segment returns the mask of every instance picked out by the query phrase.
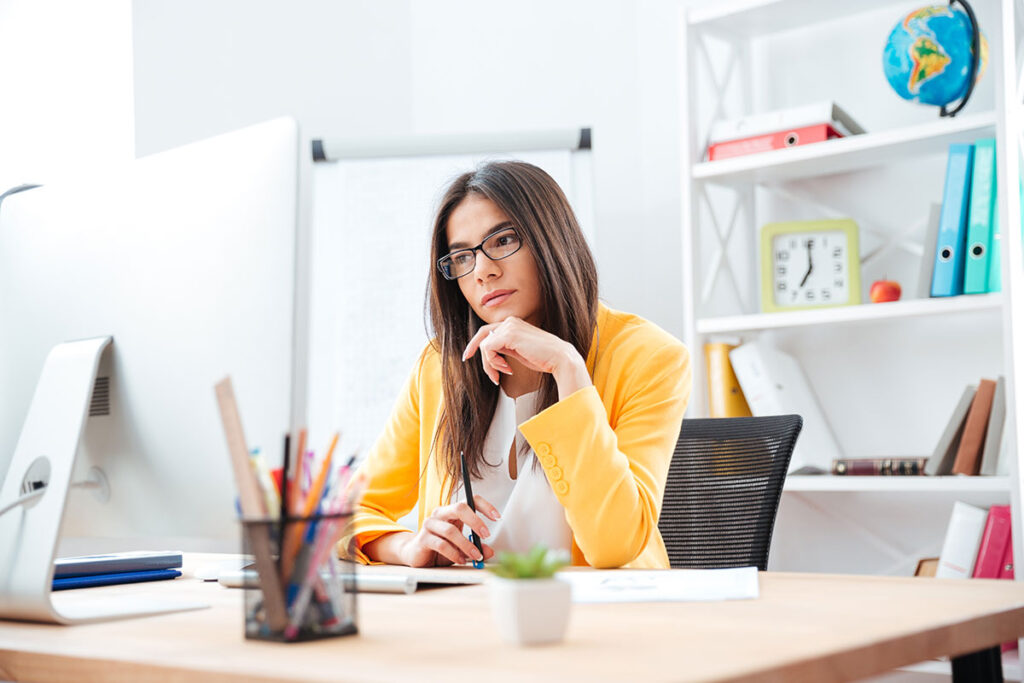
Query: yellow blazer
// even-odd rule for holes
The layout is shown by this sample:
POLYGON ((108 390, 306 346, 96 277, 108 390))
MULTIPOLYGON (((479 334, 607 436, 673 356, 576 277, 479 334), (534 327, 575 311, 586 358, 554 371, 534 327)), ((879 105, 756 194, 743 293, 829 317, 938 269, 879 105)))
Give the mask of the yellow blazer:
MULTIPOLYGON (((597 567, 668 568, 668 558, 657 524, 671 457, 691 391, 692 375, 689 351, 680 341, 647 320, 599 305, 597 331, 586 363, 594 385, 577 391, 518 426, 533 449, 558 500, 562 503, 573 536, 572 563, 597 567)), ((398 399, 388 423, 361 468, 367 476, 367 488, 354 518, 352 544, 357 560, 370 563, 361 546, 389 533, 408 530, 396 522, 418 503, 419 526, 435 508, 448 502, 453 486, 431 449, 442 406, 439 353, 428 343, 398 399)))

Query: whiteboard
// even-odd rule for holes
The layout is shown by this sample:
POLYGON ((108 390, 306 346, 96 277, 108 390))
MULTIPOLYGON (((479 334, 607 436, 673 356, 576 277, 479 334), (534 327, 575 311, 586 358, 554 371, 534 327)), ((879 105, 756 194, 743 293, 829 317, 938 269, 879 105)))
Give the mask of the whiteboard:
POLYGON ((572 205, 586 237, 593 250, 593 206, 589 148, 479 155, 463 154, 368 159, 360 158, 313 164, 309 341, 306 414, 311 447, 321 454, 335 429, 342 433, 341 457, 356 452, 361 459, 382 431, 398 396, 428 339, 425 305, 428 278, 430 235, 434 212, 447 186, 458 175, 486 161, 515 158, 542 167, 559 183, 572 205))

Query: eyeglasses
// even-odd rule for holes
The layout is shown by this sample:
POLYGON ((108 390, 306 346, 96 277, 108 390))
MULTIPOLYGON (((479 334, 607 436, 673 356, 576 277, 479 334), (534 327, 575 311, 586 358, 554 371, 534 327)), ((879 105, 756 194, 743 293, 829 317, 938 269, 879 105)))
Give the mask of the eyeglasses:
POLYGON ((500 260, 508 257, 517 252, 522 246, 522 242, 515 228, 506 226, 489 235, 477 246, 470 248, 456 250, 439 259, 437 263, 438 268, 444 277, 449 280, 454 280, 462 277, 472 272, 476 265, 476 251, 481 251, 492 261, 500 260))

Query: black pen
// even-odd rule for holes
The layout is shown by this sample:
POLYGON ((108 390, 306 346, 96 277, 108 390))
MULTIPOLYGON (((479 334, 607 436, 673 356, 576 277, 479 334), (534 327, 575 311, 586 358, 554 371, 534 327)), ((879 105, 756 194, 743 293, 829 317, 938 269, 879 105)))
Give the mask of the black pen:
MULTIPOLYGON (((464 452, 460 451, 461 468, 465 495, 467 503, 471 510, 475 513, 476 509, 467 465, 464 452)), ((471 530, 470 538, 479 552, 482 560, 473 560, 472 564, 474 568, 480 569, 484 569, 482 544, 479 537, 475 531, 471 530)))

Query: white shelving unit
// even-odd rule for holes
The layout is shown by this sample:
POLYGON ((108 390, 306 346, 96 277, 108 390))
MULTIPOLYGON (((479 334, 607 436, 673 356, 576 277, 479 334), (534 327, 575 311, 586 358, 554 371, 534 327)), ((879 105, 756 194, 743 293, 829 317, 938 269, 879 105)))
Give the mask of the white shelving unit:
MULTIPOLYGON (((856 30, 859 21, 875 27, 887 12, 892 24, 920 2, 821 0, 737 0, 711 3, 683 14, 681 48, 682 182, 684 318, 695 369, 690 417, 707 416, 703 344, 713 337, 766 338, 798 357, 847 456, 929 456, 963 387, 983 376, 1005 375, 1008 389, 1004 453, 1010 471, 998 477, 863 477, 793 476, 788 479, 775 531, 770 569, 896 574, 911 572, 918 558, 938 553, 952 504, 956 499, 979 505, 1013 502, 1014 544, 1022 548, 1021 473, 1016 452, 1024 418, 1016 408, 1024 380, 1024 305, 1024 275, 1020 227, 1021 208, 1016 188, 1019 180, 1024 81, 1017 67, 1024 10, 1021 0, 973 0, 990 47, 988 95, 976 95, 961 116, 939 120, 936 109, 920 107, 913 122, 911 105, 894 104, 880 66, 885 34, 865 38, 877 42, 877 61, 862 68, 874 70, 883 114, 902 106, 897 116, 883 116, 864 103, 863 91, 844 93, 843 75, 835 75, 835 93, 823 98, 817 81, 766 59, 793 53, 777 46, 801 30, 856 30), (1003 292, 945 299, 917 299, 905 281, 903 301, 781 313, 760 313, 756 255, 758 227, 774 220, 850 216, 864 228, 879 216, 878 205, 891 201, 898 210, 912 204, 923 226, 929 203, 941 201, 946 152, 951 143, 996 137, 1003 252, 1003 292), (855 115, 877 115, 867 134, 732 159, 705 162, 706 135, 713 120, 831 98, 855 115), (901 196, 897 181, 865 201, 829 201, 828 192, 900 166, 923 169, 914 191, 901 196), (785 216, 776 197, 822 212, 820 216, 785 216), (901 444, 904 450, 886 451, 877 434, 901 444), (816 95, 799 100, 803 81, 816 88, 816 95)), ((874 225, 893 263, 900 249, 908 250, 907 260, 933 257, 907 246, 909 229, 891 237, 874 225)), ((820 59, 842 59, 842 47, 820 59)), ((871 275, 861 282, 865 301, 871 275)))

